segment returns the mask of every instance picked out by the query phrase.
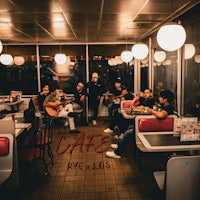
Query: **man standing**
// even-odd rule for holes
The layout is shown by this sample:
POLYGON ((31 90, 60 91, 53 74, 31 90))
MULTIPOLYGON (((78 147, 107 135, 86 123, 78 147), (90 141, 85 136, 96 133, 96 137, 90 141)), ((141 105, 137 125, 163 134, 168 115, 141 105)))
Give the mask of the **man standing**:
POLYGON ((93 113, 92 122, 93 125, 97 125, 97 120, 99 104, 100 104, 100 99, 103 93, 103 88, 100 82, 99 81, 99 77, 98 73, 94 72, 93 74, 92 72, 92 77, 90 81, 86 84, 86 88, 88 89, 89 106, 93 113))

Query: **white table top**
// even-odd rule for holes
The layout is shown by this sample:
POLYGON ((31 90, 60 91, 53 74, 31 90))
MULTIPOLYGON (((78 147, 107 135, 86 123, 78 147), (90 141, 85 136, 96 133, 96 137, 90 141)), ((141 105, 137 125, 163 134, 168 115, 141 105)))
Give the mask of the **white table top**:
POLYGON ((15 136, 17 137, 25 130, 30 130, 30 129, 32 126, 32 124, 30 123, 15 123, 15 136))
POLYGON ((17 100, 19 101, 9 102, 5 102, 5 104, 9 106, 16 105, 24 101, 22 100, 17 100))
MULTIPOLYGON (((139 132, 141 133, 137 133, 137 135, 140 140, 145 147, 148 152, 168 152, 175 151, 173 152, 180 151, 185 151, 196 150, 200 150, 200 142, 180 142, 180 138, 174 137, 173 136, 173 132, 139 132), (148 138, 154 137, 154 141, 156 141, 156 143, 160 143, 158 142, 160 138, 158 137, 162 136, 167 137, 167 135, 169 135, 167 139, 169 139, 166 143, 168 144, 166 145, 162 145, 156 144, 158 145, 152 145, 148 138)), ((160 142, 163 143, 163 140, 160 142)))
POLYGON ((29 130, 32 126, 32 124, 30 123, 15 123, 15 129, 25 129, 29 130))
POLYGON ((126 110, 121 109, 121 112, 124 118, 127 119, 135 119, 136 115, 132 114, 128 114, 126 110))

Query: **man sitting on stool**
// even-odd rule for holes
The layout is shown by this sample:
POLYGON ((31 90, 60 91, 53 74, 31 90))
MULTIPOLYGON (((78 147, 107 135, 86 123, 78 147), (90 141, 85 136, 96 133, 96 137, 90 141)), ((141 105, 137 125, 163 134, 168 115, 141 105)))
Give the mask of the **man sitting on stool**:
POLYGON ((75 128, 74 117, 78 115, 73 112, 73 107, 71 103, 67 103, 67 104, 61 102, 57 96, 57 90, 54 88, 52 88, 50 93, 45 99, 43 105, 46 111, 50 116, 55 117, 62 117, 66 118, 65 125, 66 126, 70 125, 69 126, 70 130, 70 133, 80 133, 80 131, 79 131, 75 128))

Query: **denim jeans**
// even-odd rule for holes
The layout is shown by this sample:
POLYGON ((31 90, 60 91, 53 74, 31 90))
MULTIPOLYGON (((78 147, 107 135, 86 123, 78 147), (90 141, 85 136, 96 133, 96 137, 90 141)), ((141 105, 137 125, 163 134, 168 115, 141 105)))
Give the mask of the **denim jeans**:
POLYGON ((114 150, 115 154, 119 155, 120 157, 124 149, 127 145, 130 139, 133 135, 134 134, 134 130, 135 130, 133 126, 130 127, 132 128, 127 129, 124 133, 123 139, 122 140, 118 142, 118 148, 114 150))

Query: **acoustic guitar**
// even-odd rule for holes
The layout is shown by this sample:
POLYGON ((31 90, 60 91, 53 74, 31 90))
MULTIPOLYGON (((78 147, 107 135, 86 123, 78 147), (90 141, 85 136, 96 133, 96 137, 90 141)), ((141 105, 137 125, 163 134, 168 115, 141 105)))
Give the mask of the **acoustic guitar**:
POLYGON ((108 94, 107 96, 106 94, 103 100, 103 104, 106 106, 110 105, 108 104, 115 102, 113 103, 120 102, 120 98, 123 96, 121 95, 116 96, 112 94, 108 94))
POLYGON ((48 115, 52 117, 57 117, 58 113, 58 111, 60 111, 63 107, 63 103, 58 100, 54 102, 48 102, 48 105, 50 106, 45 106, 45 109, 48 115))

